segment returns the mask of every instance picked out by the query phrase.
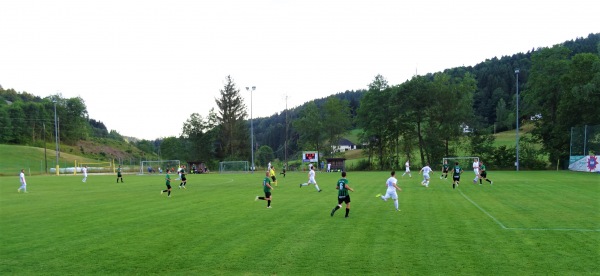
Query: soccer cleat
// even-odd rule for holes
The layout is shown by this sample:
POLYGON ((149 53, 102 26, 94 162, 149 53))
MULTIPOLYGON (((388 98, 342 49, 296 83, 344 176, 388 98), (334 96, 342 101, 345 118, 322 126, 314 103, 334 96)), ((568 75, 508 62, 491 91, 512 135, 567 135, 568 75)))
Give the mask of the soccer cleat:
POLYGON ((493 181, 492 182, 491 180, 490 185, 493 185, 493 181))
POLYGON ((169 195, 168 197, 170 198, 172 196, 169 195))
POLYGON ((265 207, 269 209, 273 207, 270 206, 265 207))
POLYGON ((320 190, 317 192, 321 192, 323 190, 320 190))
POLYGON ((21 191, 21 189, 16 190, 18 191, 19 194, 21 191))
POLYGON ((161 195, 165 192, 163 190, 160 191, 161 195))
POLYGON ((302 186, 302 184, 299 184, 300 189, 302 186))
POLYGON ((183 186, 179 186, 179 189, 183 188, 181 187, 183 186))
POLYGON ((330 216, 333 216, 336 211, 336 208, 333 208, 331 212, 330 216))
POLYGON ((259 196, 256 196, 255 199, 256 202, 259 198, 259 196))
POLYGON ((381 194, 378 194, 374 197, 378 198, 382 196, 381 194))

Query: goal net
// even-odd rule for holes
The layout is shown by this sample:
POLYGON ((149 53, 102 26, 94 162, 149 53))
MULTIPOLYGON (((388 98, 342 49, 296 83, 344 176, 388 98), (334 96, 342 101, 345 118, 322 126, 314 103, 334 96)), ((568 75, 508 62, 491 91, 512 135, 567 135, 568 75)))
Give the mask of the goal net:
POLYGON ((74 170, 73 171, 74 174, 81 173, 83 172, 83 168, 87 166, 87 172, 90 173, 114 173, 114 167, 112 162, 76 162, 76 165, 74 170))
POLYGON ((158 161, 141 161, 140 166, 140 170, 139 174, 143 175, 146 174, 153 174, 157 173, 159 174, 166 173, 167 169, 175 171, 180 167, 180 160, 160 160, 158 161))
POLYGON ((447 157, 443 158, 442 163, 443 166, 445 160, 450 167, 451 168, 457 161, 461 167, 461 168, 465 169, 466 168, 473 168, 470 166, 474 163, 474 159, 480 160, 480 158, 476 156, 465 156, 463 157, 447 157))
POLYGON ((219 163, 219 173, 231 173, 244 172, 248 172, 249 170, 249 162, 247 161, 225 161, 219 163))

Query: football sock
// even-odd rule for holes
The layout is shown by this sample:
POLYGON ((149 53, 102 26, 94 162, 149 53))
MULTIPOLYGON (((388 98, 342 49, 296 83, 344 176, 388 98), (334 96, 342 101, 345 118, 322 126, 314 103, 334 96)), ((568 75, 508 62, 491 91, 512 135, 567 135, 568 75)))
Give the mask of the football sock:
POLYGON ((452 186, 453 188, 454 190, 456 185, 454 182, 452 186))
POLYGON ((265 200, 265 197, 258 197, 258 199, 263 200, 265 200))
POLYGON ((268 202, 267 208, 268 207, 271 205, 271 200, 266 201, 268 202))
POLYGON ((395 208, 398 209, 399 207, 399 205, 398 200, 395 200, 394 203, 395 208))
POLYGON ((480 184, 482 184, 482 179, 479 179, 480 184))
POLYGON ((319 186, 315 183, 315 185, 314 185, 317 191, 321 191, 320 190, 319 186))
POLYGON ((345 217, 348 217, 350 210, 351 209, 347 208, 346 209, 345 217))
POLYGON ((486 179, 487 182, 491 183, 491 180, 490 179, 486 179))

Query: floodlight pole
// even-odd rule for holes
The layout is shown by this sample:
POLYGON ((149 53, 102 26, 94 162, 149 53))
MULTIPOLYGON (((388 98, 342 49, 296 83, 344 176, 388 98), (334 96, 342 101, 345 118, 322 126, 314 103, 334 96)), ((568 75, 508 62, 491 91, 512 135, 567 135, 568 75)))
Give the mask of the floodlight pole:
POLYGON ((515 68, 516 80, 516 161, 515 166, 516 164, 516 171, 519 171, 519 75, 520 71, 518 67, 516 70, 515 68))
POLYGON ((250 87, 246 87, 246 90, 250 92, 251 100, 250 109, 250 113, 251 119, 250 117, 251 125, 251 169, 252 173, 253 173, 255 169, 254 164, 254 140, 253 127, 252 108, 252 93, 256 88, 256 86, 252 86, 250 90, 250 87))
POLYGON ((54 112, 55 130, 55 135, 56 153, 56 162, 55 166, 56 170, 56 175, 59 175, 59 158, 58 139, 58 130, 57 117, 57 113, 56 109, 57 101, 56 99, 53 100, 54 106, 54 112))

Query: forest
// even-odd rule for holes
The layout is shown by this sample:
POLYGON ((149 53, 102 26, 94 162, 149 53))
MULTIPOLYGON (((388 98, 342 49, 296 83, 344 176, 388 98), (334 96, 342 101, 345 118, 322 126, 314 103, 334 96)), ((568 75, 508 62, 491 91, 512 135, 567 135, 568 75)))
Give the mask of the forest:
MULTIPOLYGON (((168 137, 150 141, 124 137, 114 130, 108 131, 101 120, 89 118, 84 100, 80 98, 63 98, 60 94, 42 98, 30 94, 0 87, 0 143, 44 147, 44 141, 54 141, 55 107, 59 128, 58 137, 61 143, 73 144, 81 140, 106 140, 127 141, 146 153, 143 158, 177 159, 191 161, 201 161, 212 164, 227 160, 250 160, 252 148, 255 153, 257 166, 272 160, 296 160, 302 150, 317 150, 325 157, 335 156, 334 146, 351 131, 359 130, 355 143, 363 150, 364 158, 356 169, 371 170, 397 168, 408 158, 415 164, 437 164, 445 156, 470 155, 483 157, 493 168, 513 168, 516 148, 508 146, 495 147, 493 133, 515 129, 517 120, 522 124, 528 123, 534 126, 531 137, 522 139, 519 145, 523 151, 520 167, 527 169, 545 169, 569 159, 569 131, 573 126, 600 125, 600 34, 589 34, 588 36, 508 56, 490 58, 474 66, 450 68, 440 72, 414 76, 402 84, 389 84, 384 76, 376 75, 364 90, 340 92, 264 118, 253 118, 254 143, 251 148, 250 123, 240 91, 231 76, 226 76, 225 83, 216 102, 219 108, 201 116, 200 111, 192 113, 187 121, 181 122, 183 131, 181 137, 168 137), (517 88, 519 92, 519 110, 517 119, 517 88)), ((600 143, 598 138, 592 143, 600 143)))

